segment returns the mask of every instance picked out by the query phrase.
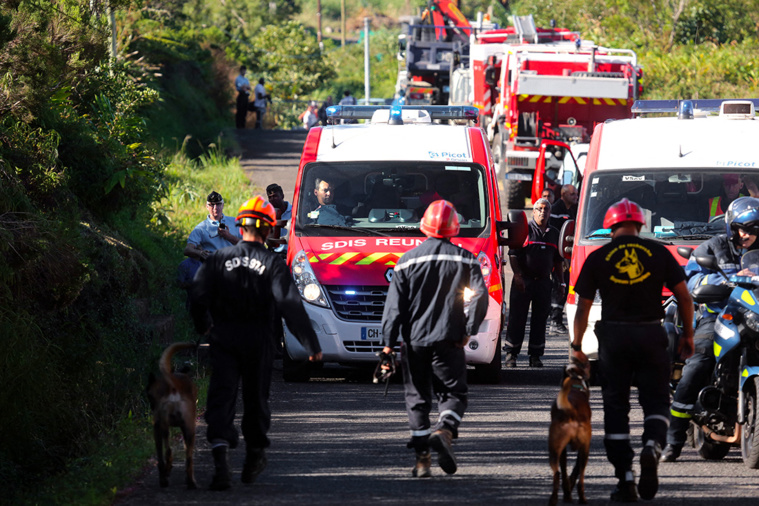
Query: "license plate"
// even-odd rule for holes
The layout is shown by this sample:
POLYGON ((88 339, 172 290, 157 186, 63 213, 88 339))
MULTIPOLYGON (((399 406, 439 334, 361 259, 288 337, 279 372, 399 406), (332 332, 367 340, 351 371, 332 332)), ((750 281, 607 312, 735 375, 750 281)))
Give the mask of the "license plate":
POLYGON ((505 175, 505 179, 508 180, 531 181, 532 181, 533 177, 532 174, 512 173, 506 173, 505 175))
POLYGON ((361 340, 382 340, 382 329, 379 327, 361 327, 361 340))

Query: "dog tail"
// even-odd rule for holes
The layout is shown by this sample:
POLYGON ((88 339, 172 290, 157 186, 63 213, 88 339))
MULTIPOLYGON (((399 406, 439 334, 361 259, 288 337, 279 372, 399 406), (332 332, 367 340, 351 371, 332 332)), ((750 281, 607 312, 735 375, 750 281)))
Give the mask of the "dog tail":
POLYGON ((180 350, 185 349, 195 348, 197 344, 190 342, 177 342, 179 343, 174 343, 167 347, 162 354, 159 363, 159 369, 162 376, 169 384, 173 385, 172 370, 172 358, 175 353, 180 350))

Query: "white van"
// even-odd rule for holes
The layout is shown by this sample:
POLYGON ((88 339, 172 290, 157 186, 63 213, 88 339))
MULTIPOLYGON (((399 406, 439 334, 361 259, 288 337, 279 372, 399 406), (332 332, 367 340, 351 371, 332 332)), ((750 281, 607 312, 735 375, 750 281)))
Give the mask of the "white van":
MULTIPOLYGON (((574 334, 573 321, 576 313, 575 284, 583 263, 589 254, 610 240, 610 230, 603 228, 602 222, 607 209, 623 197, 635 202, 644 209, 646 220, 641 236, 663 242, 683 265, 687 261, 675 253, 678 246, 697 246, 714 235, 726 233, 724 213, 730 200, 740 195, 759 196, 759 152, 754 145, 759 137, 759 122, 754 114, 759 100, 693 100, 637 101, 632 111, 639 115, 653 113, 670 115, 666 117, 639 117, 608 122, 597 127, 591 141, 585 166, 576 222, 564 226, 560 248, 568 259, 571 253, 570 283, 567 306, 571 342, 574 334), (737 181, 740 185, 734 193, 728 195, 724 184, 737 181)), ((592 360, 597 359, 598 344, 593 328, 601 313, 601 299, 597 295, 590 313, 588 329, 583 338, 583 352, 592 360)), ((671 294, 664 292, 663 300, 671 294)))

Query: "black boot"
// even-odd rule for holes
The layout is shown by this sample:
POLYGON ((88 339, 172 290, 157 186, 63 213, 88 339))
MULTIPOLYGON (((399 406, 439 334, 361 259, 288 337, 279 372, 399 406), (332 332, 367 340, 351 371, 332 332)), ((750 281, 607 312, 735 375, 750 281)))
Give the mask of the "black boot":
POLYGON ((224 445, 213 447, 212 452, 215 468, 215 473, 209 488, 214 491, 220 491, 229 489, 231 486, 231 482, 228 462, 227 457, 227 451, 228 447, 224 445))
POLYGON ((265 468, 267 464, 267 460, 264 448, 247 448, 246 458, 241 475, 241 481, 246 484, 250 484, 254 482, 257 477, 265 468))

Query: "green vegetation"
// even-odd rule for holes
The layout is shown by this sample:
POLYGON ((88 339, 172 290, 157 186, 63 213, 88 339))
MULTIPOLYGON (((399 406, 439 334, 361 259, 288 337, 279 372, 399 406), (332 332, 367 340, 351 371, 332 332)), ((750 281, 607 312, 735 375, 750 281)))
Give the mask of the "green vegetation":
MULTIPOLYGON (((340 47, 340 1, 323 0, 324 50, 318 47, 315 25, 315 0, 241 0, 233 3, 210 0, 53 0, 18 0, 0 5, 0 338, 4 346, 0 350, 0 480, 7 485, 2 502, 101 504, 110 501, 153 452, 143 388, 165 343, 139 312, 146 302, 151 314, 174 315, 174 340, 196 339, 186 316, 184 294, 173 281, 187 235, 202 215, 203 198, 212 187, 236 204, 261 188, 251 188, 236 161, 224 155, 232 144, 224 130, 233 124, 233 80, 240 64, 247 64, 252 82, 264 76, 274 101, 268 121, 277 128, 294 128, 305 99, 339 98, 345 88, 363 98, 363 17, 372 17, 371 49, 372 97, 391 97, 399 64, 395 56, 399 16, 418 12, 422 0, 347 2, 347 46, 340 47), (112 33, 117 50, 109 54, 112 33)), ((759 83, 759 0, 617 0, 600 2, 540 0, 510 2, 513 13, 533 14, 541 27, 553 19, 602 45, 635 49, 644 68, 644 98, 718 98, 756 96, 759 83)), ((464 3, 464 13, 471 18, 489 7, 502 24, 509 17, 500 3, 478 0, 464 3)))

